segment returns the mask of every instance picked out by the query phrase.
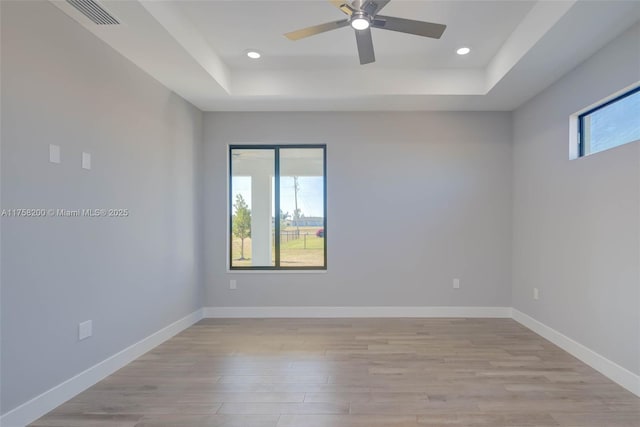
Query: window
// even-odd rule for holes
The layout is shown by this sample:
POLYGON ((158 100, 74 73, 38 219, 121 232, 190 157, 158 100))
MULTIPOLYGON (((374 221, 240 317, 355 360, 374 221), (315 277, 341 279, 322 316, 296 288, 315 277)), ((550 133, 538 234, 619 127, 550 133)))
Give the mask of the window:
POLYGON ((326 246, 326 145, 231 145, 229 153, 229 268, 234 270, 326 270, 327 251, 326 246))
POLYGON ((579 115, 578 120, 579 156, 585 156, 635 141, 640 140, 640 86, 618 97, 579 115))

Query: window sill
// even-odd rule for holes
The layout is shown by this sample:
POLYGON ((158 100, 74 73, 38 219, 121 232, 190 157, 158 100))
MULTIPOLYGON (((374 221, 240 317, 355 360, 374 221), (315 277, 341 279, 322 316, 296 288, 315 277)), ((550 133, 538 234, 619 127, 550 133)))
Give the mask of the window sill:
POLYGON ((248 270, 232 270, 227 268, 226 274, 322 274, 327 273, 327 269, 309 270, 248 270))

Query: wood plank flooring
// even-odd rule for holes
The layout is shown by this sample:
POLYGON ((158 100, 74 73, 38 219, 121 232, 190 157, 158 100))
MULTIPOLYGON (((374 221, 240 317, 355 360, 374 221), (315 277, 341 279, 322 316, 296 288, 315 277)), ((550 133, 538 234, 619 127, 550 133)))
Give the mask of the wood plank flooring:
POLYGON ((640 399, 544 339, 509 319, 205 319, 161 345, 35 422, 31 426, 46 427, 103 426, 116 427, 170 426, 191 427, 354 427, 515 426, 640 427, 640 399))

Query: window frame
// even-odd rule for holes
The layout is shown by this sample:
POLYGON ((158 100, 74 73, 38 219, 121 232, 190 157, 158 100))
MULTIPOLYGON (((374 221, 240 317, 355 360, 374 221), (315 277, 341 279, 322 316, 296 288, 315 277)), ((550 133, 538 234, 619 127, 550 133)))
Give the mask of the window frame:
POLYGON ((227 259, 229 272, 267 272, 271 271, 282 272, 326 272, 327 268, 327 164, 327 144, 228 144, 228 180, 227 191, 228 195, 227 224, 228 228, 227 233, 228 244, 227 248, 228 254, 227 259), (280 262, 280 149, 322 149, 323 153, 323 227, 324 231, 323 266, 281 267, 280 262), (232 258, 233 254, 233 199, 233 149, 274 150, 274 235, 275 266, 233 266, 232 258))
MULTIPOLYGON (((579 114, 577 118, 578 126, 578 158, 585 157, 589 155, 598 153, 609 149, 619 147, 610 147, 604 150, 594 152, 586 153, 585 150, 586 145, 584 139, 585 135, 584 128, 584 118, 589 115, 598 111, 608 106, 624 99, 635 94, 640 91, 640 86, 637 86, 607 101, 579 114)), ((637 141, 638 140, 632 140, 618 146, 620 146, 637 141)))

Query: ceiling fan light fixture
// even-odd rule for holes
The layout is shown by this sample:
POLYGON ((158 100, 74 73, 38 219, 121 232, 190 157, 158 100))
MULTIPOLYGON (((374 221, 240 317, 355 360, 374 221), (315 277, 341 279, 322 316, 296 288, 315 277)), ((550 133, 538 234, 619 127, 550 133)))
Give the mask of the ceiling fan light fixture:
POLYGON ((375 55, 371 29, 392 31, 435 39, 441 38, 447 26, 442 24, 397 17, 380 15, 379 12, 392 0, 327 0, 348 17, 342 19, 311 26, 283 34, 289 40, 294 41, 350 26, 354 29, 360 64, 363 65, 375 62, 375 55))
POLYGON ((370 21, 368 17, 368 16, 362 13, 354 13, 350 22, 351 26, 356 30, 364 30, 370 27, 370 21))
POLYGON ((470 53, 470 48, 466 47, 462 47, 458 49, 457 49, 456 53, 459 55, 465 55, 469 53, 470 53))

